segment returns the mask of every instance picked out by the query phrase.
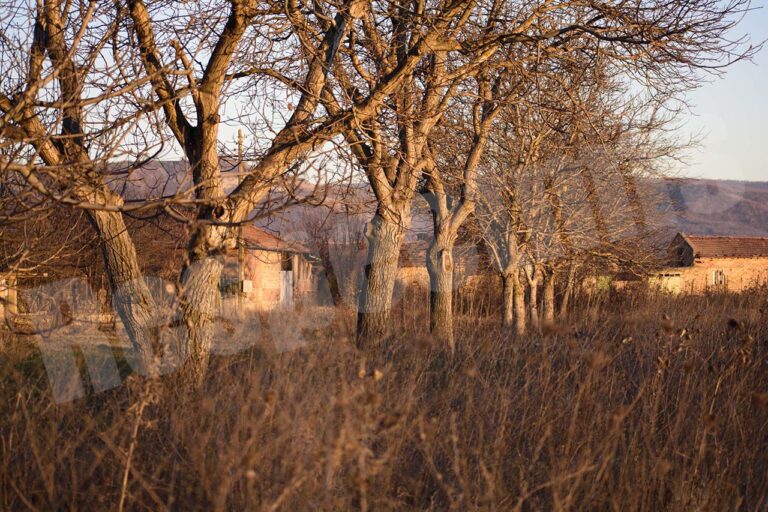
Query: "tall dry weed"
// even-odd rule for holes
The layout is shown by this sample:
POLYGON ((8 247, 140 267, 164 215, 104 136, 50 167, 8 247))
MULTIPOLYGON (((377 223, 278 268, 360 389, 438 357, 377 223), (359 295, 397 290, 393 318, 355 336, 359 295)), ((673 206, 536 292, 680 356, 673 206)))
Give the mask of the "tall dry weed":
POLYGON ((765 294, 757 291, 751 295, 631 299, 615 298, 596 310, 592 306, 562 325, 520 339, 498 329, 496 319, 459 319, 457 354, 435 344, 423 333, 421 313, 404 314, 387 345, 365 353, 353 348, 341 318, 338 339, 331 328, 314 332, 310 345, 280 352, 266 341, 246 351, 213 360, 209 379, 199 394, 184 393, 173 373, 153 382, 124 372, 125 382, 118 388, 64 404, 54 403, 37 347, 22 340, 7 341, 0 359, 0 509, 14 510, 446 510, 765 510, 768 505, 768 336, 765 294))

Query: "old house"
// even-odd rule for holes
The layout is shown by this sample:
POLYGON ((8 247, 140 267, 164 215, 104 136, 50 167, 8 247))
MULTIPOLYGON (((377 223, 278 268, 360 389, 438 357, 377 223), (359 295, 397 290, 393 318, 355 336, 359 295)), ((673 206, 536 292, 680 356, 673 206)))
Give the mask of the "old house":
MULTIPOLYGON (((237 248, 224 256, 224 268, 221 280, 222 304, 229 309, 237 308, 245 311, 260 311, 293 307, 297 302, 314 302, 317 285, 317 274, 314 269, 314 261, 308 248, 301 244, 284 240, 268 230, 245 224, 241 229, 237 248)), ((136 241, 139 258, 145 274, 157 277, 167 282, 174 282, 179 278, 180 265, 183 261, 188 243, 188 235, 182 224, 167 217, 162 217, 151 222, 131 226, 132 235, 136 241)))
POLYGON ((651 276, 649 283, 672 293, 698 293, 721 290, 737 292, 759 285, 768 284, 768 238, 720 236, 695 236, 678 233, 672 241, 668 249, 669 266, 651 276))
MULTIPOLYGON (((111 306, 110 289, 95 235, 87 226, 73 222, 72 226, 80 226, 82 235, 76 238, 50 241, 50 247, 40 247, 41 254, 61 254, 58 258, 40 258, 41 263, 15 272, 0 271, 0 327, 5 321, 13 322, 31 318, 55 316, 64 302, 75 319, 86 319, 111 324, 115 321, 111 306)), ((244 313, 294 307, 298 302, 314 302, 317 283, 314 262, 308 249, 300 244, 287 242, 269 231, 250 225, 242 227, 239 249, 223 256, 225 267, 221 282, 222 306, 230 313, 235 309, 244 313)), ((168 286, 178 283, 190 236, 184 224, 162 214, 142 219, 133 219, 128 225, 145 279, 159 302, 167 295, 168 286)))
MULTIPOLYGON (((427 253, 431 243, 429 236, 421 235, 414 241, 405 240, 400 251, 396 285, 403 289, 410 287, 418 287, 428 291, 430 284, 430 279, 426 264, 427 253)), ((482 275, 479 267, 480 255, 476 246, 472 243, 456 244, 453 251, 452 266, 454 278, 454 284, 457 288, 476 281, 482 275)))
POLYGON ((228 256, 222 281, 222 291, 225 297, 240 294, 242 298, 242 304, 245 309, 260 310, 267 310, 283 307, 293 307, 296 302, 313 302, 317 285, 316 274, 313 270, 313 263, 309 249, 298 243, 285 241, 267 231, 248 224, 242 228, 240 240, 240 249, 237 254, 228 256))
MULTIPOLYGON (((296 302, 309 300, 317 285, 309 250, 303 244, 278 237, 275 232, 285 233, 292 231, 292 225, 280 230, 246 224, 241 230, 239 249, 235 252, 225 256, 225 269, 221 284, 223 301, 247 310, 263 310, 293 306, 296 302)), ((147 200, 173 196, 182 198, 189 195, 193 189, 192 176, 188 163, 184 161, 157 161, 148 162, 139 167, 123 169, 116 165, 111 174, 110 186, 128 200, 147 200)), ((165 279, 177 279, 189 235, 182 224, 163 215, 132 229, 134 238, 146 241, 137 245, 142 263, 152 266, 151 272, 165 279)), ((224 158, 220 161, 224 191, 229 192, 237 186, 244 170, 242 161, 224 158)))

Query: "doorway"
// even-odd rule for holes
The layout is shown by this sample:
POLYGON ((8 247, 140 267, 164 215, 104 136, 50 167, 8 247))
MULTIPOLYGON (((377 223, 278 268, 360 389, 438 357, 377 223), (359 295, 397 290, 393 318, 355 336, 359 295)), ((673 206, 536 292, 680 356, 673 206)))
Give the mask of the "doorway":
POLYGON ((280 289, 280 307, 287 308, 291 308, 293 305, 293 268, 292 255, 289 253, 281 253, 280 289))

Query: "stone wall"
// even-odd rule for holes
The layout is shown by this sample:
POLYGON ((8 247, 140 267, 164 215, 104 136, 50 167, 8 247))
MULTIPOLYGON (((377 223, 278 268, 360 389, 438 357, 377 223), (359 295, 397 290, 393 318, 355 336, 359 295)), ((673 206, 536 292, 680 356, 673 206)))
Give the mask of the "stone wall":
POLYGON ((292 271, 293 298, 294 302, 312 300, 316 287, 316 280, 311 263, 302 255, 278 252, 254 250, 246 252, 244 264, 244 279, 252 281, 252 289, 245 294, 246 301, 244 305, 247 309, 262 310, 269 310, 277 308, 280 304, 281 294, 281 273, 285 268, 292 271))
POLYGON ((701 293, 708 290, 717 290, 720 286, 714 284, 713 277, 715 272, 722 271, 725 278, 725 289, 734 292, 739 292, 754 286, 768 283, 768 258, 698 258, 691 267, 678 267, 668 270, 672 272, 680 272, 680 291, 684 293, 701 293))
POLYGON ((248 251, 245 258, 245 264, 244 278, 251 281, 253 285, 252 289, 245 294, 247 299, 247 306, 259 310, 276 308, 280 301, 281 271, 281 261, 282 253, 266 251, 248 251))

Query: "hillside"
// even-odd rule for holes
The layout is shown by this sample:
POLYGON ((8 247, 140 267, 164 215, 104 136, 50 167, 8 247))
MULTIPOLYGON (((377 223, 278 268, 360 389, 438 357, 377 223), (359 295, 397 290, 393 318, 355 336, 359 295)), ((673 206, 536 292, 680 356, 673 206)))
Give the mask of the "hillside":
MULTIPOLYGON (((754 182, 723 180, 710 180, 685 178, 658 180, 650 186, 655 190, 655 202, 662 213, 661 218, 670 239, 679 231, 689 234, 709 235, 768 236, 768 182, 754 182)), ((362 231, 364 222, 372 215, 374 199, 369 189, 362 186, 344 190, 343 197, 338 194, 329 202, 336 205, 337 211, 339 205, 351 202, 355 204, 354 212, 358 230, 362 231), (354 195, 354 201, 349 200, 354 195)), ((264 226, 282 233, 289 238, 298 235, 295 228, 303 226, 303 218, 310 213, 305 205, 288 209, 260 222, 264 226)), ((429 233, 431 229, 431 220, 426 202, 417 199, 416 207, 409 237, 415 239, 419 233, 429 233)))
POLYGON ((754 182, 722 180, 685 179, 665 180, 663 188, 664 197, 669 199, 669 221, 671 230, 685 232, 690 234, 711 235, 768 236, 768 182, 754 182))
MULTIPOLYGON (((757 182, 676 178, 655 181, 651 188, 656 190, 658 204, 672 237, 676 231, 702 235, 768 236, 768 182, 757 182)), ((307 216, 323 217, 334 211, 354 218, 355 230, 361 231, 373 211, 374 196, 367 186, 357 183, 325 188, 322 193, 329 210, 316 211, 309 205, 295 206, 258 222, 263 227, 269 228, 285 237, 300 239, 307 216)), ((111 177, 110 185, 127 199, 134 200, 167 196, 188 189, 191 182, 186 165, 177 161, 160 161, 150 163, 127 174, 116 171, 111 177)), ((429 232, 431 224, 426 204, 422 204, 414 216, 413 232, 429 232)), ((310 195, 313 191, 310 184, 305 184, 295 191, 299 195, 310 195)), ((236 185, 236 176, 226 175, 225 189, 230 190, 236 185)))

